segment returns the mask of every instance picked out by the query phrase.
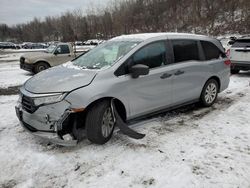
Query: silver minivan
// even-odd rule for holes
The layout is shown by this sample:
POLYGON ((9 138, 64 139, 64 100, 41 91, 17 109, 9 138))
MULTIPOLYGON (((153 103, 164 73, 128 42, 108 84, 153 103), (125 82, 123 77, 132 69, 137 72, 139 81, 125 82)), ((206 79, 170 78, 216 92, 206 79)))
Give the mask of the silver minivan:
POLYGON ((227 58, 221 43, 217 40, 205 36, 190 34, 166 33, 149 33, 145 34, 125 35, 113 38, 74 60, 53 68, 44 71, 34 76, 27 81, 20 90, 20 96, 16 108, 16 112, 22 126, 34 135, 44 138, 61 145, 74 145, 85 136, 92 142, 98 144, 105 144, 111 137, 116 125, 129 136, 131 132, 126 126, 133 120, 150 115, 192 103, 199 102, 209 108, 216 100, 217 94, 228 87, 230 74, 230 62, 227 58))

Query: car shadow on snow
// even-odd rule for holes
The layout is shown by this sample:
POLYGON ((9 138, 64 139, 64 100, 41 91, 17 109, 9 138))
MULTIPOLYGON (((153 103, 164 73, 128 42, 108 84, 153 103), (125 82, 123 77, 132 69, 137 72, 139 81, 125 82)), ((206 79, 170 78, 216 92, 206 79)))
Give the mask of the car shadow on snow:
POLYGON ((166 113, 162 113, 160 116, 160 126, 156 126, 151 128, 157 135, 162 135, 166 134, 170 132, 175 132, 184 127, 192 128, 196 128, 200 125, 198 121, 203 118, 212 113, 217 113, 215 112, 219 110, 221 111, 225 110, 232 105, 235 100, 233 98, 225 97, 218 97, 218 99, 214 105, 210 107, 206 108, 202 107, 199 103, 188 105, 166 113))

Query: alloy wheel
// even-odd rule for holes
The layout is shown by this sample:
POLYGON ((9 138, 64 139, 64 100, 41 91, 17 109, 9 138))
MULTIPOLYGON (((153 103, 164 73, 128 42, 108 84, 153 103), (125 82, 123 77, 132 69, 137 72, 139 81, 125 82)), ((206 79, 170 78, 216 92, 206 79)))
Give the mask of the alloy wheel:
POLYGON ((109 107, 104 113, 102 123, 102 133, 103 137, 107 138, 108 137, 109 137, 112 132, 114 127, 114 122, 115 124, 113 116, 112 109, 109 107))
POLYGON ((205 101, 209 104, 213 103, 216 98, 217 94, 217 87, 215 83, 210 83, 207 87, 205 93, 205 101))

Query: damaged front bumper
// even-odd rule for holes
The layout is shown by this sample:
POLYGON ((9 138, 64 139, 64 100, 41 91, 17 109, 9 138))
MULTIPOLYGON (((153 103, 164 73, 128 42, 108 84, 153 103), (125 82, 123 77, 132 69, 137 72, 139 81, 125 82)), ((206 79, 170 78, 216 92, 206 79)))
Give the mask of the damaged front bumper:
POLYGON ((75 146, 77 143, 77 139, 72 135, 72 131, 68 131, 73 126, 67 122, 70 115, 74 113, 74 111, 70 110, 70 105, 67 101, 63 101, 50 105, 43 106, 39 108, 33 113, 28 112, 22 107, 22 103, 19 101, 15 108, 17 116, 23 128, 33 135, 42 138, 42 139, 59 145, 68 146, 75 146))

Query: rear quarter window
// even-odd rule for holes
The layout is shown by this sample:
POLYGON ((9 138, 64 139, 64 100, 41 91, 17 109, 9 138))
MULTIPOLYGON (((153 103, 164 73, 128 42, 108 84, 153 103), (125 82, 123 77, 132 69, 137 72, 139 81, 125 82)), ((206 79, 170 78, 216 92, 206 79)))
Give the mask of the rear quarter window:
POLYGON ((214 44, 210 42, 206 41, 201 41, 201 44, 204 52, 205 58, 205 60, 208 60, 219 59, 223 54, 219 48, 214 44))

